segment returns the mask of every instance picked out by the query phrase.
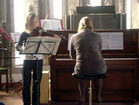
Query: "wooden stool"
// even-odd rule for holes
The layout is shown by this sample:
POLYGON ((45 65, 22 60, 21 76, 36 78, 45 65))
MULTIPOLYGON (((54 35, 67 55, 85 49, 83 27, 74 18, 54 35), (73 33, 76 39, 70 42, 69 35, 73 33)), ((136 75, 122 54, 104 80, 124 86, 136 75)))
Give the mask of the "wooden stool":
POLYGON ((0 70, 0 87, 1 85, 1 75, 4 74, 6 75, 6 92, 8 92, 8 68, 5 68, 1 67, 0 70))
POLYGON ((92 105, 92 101, 93 103, 92 98, 93 100, 92 88, 93 84, 92 86, 92 80, 103 79, 106 77, 106 72, 105 74, 97 75, 82 75, 73 73, 72 76, 79 79, 89 80, 89 85, 90 83, 89 90, 89 105, 92 105))

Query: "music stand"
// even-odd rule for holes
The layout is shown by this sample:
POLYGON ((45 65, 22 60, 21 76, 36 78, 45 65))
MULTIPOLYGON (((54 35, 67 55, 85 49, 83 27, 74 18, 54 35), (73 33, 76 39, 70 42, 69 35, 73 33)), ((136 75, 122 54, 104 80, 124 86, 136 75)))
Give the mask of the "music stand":
MULTIPOLYGON (((24 50, 19 54, 28 54, 32 55, 34 54, 38 54, 41 55, 39 54, 46 55, 56 55, 59 45, 61 41, 61 38, 45 37, 41 37, 42 36, 38 37, 29 37, 26 42, 24 50)), ((37 92, 39 88, 38 87, 38 58, 36 58, 37 62, 37 72, 36 77, 37 75, 37 80, 34 82, 37 83, 37 92)), ((37 98, 38 100, 39 99, 38 94, 37 93, 37 98)), ((38 103, 40 102, 37 100, 37 104, 38 103)))
POLYGON ((23 50, 20 54, 36 54, 51 55, 56 55, 60 42, 61 42, 61 38, 46 37, 29 37, 26 42, 25 48, 23 50))

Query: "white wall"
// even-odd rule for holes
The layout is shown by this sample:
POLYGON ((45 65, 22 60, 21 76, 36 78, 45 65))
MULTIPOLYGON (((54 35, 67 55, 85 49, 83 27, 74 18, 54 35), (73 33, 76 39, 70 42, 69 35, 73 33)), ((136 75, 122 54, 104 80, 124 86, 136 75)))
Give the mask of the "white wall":
POLYGON ((137 0, 131 0, 131 9, 132 7, 131 12, 131 16, 132 14, 131 21, 131 28, 135 29, 138 28, 139 28, 139 1, 137 0))

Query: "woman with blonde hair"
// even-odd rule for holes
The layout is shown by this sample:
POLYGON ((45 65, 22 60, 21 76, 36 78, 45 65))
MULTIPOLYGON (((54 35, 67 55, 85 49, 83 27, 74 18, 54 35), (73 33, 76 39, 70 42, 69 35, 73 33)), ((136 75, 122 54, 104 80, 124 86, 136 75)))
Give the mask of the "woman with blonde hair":
MULTIPOLYGON (((83 17, 80 21, 79 23, 78 32, 77 34, 72 35, 70 42, 70 56, 71 58, 76 60, 76 62, 74 70, 73 76, 79 78, 79 85, 80 101, 78 105, 85 105, 85 95, 87 87, 87 80, 84 80, 85 77, 92 76, 97 76, 101 75, 106 74, 107 71, 105 62, 101 54, 102 44, 101 36, 98 34, 94 32, 93 24, 89 17, 83 17)), ((99 102, 102 101, 101 97, 102 79, 96 79, 94 82, 95 84, 97 96, 97 99, 99 102)))

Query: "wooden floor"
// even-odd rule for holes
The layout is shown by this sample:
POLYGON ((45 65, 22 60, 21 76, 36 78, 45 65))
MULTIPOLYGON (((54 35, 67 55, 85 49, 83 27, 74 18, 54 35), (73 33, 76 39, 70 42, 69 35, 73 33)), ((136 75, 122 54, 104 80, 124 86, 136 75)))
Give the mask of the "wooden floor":
POLYGON ((2 102, 6 105, 23 105, 22 99, 20 98, 19 97, 17 94, 10 92, 11 93, 7 93, 4 91, 0 91, 0 102, 2 102))
MULTIPOLYGON (((136 104, 124 102, 104 102, 100 104, 99 105, 139 105, 139 104, 136 104)), ((79 103, 75 102, 58 102, 55 104, 47 104, 50 105, 77 105, 79 103)), ((93 105, 98 105, 97 103, 93 103, 93 105)), ((87 102, 86 105, 89 105, 87 102)))
MULTIPOLYGON (((23 105, 22 99, 17 95, 19 94, 9 91, 11 92, 7 93, 4 91, 0 91, 0 102, 2 102, 6 105, 23 105)), ((134 103, 126 102, 104 102, 99 105, 102 105, 139 105, 139 103, 135 103, 135 104, 134 103)), ((56 102, 56 103, 42 104, 40 105, 77 105, 77 102, 56 102)), ((98 105, 97 103, 93 103, 93 105, 98 105)), ((87 102, 86 105, 89 105, 87 102)))

